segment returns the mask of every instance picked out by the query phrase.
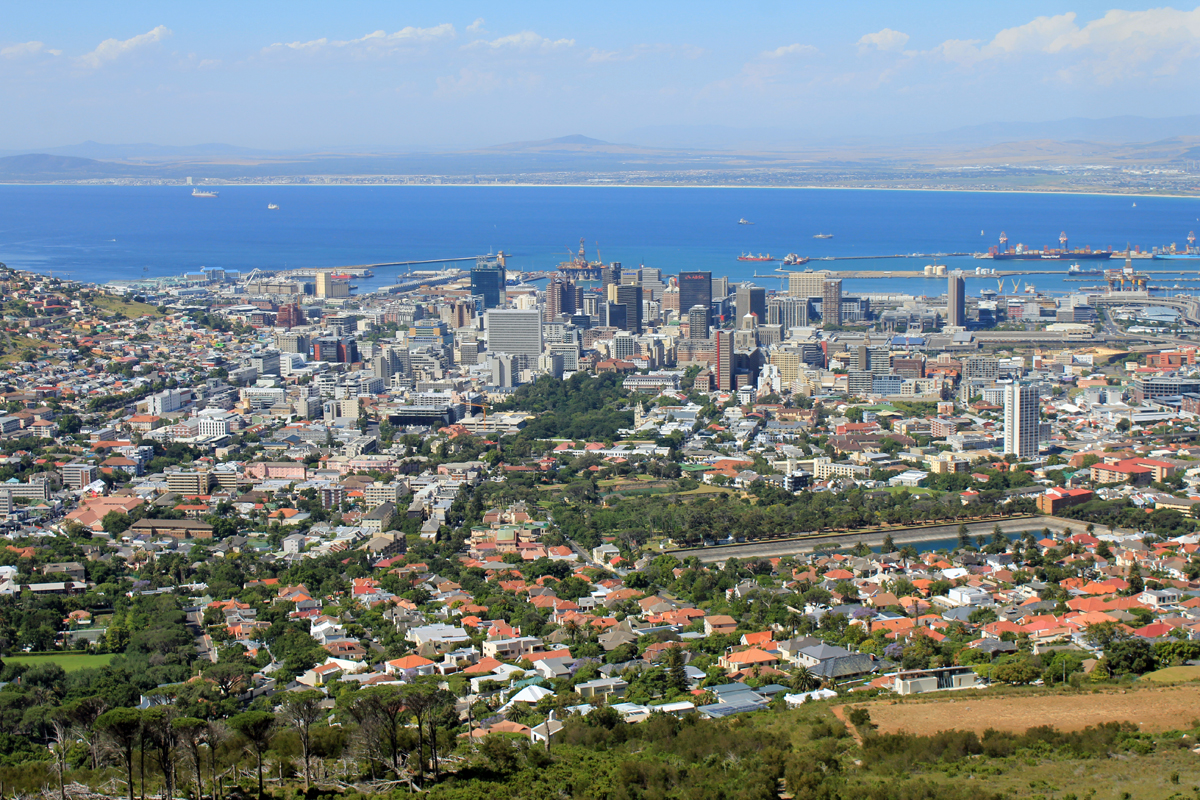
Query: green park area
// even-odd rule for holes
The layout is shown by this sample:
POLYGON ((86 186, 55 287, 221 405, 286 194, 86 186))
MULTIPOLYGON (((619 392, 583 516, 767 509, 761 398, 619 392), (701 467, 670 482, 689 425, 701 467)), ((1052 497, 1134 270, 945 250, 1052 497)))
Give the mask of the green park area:
POLYGON ((113 658, 113 654, 101 654, 73 653, 65 652, 42 655, 28 655, 8 656, 3 659, 4 664, 24 664, 31 667, 41 664, 52 663, 61 666, 65 672, 72 672, 83 669, 104 667, 108 665, 113 658))

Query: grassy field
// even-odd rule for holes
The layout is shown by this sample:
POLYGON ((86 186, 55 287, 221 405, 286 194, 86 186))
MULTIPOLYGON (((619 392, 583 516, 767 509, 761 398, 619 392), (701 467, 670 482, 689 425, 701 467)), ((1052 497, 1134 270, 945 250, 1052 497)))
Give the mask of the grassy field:
POLYGON ((7 363, 19 363, 22 359, 23 354, 27 351, 34 351, 39 353, 39 358, 43 357, 41 351, 50 347, 46 342, 26 336, 14 335, 9 337, 6 344, 0 346, 0 362, 7 363))
MULTIPOLYGON (((1195 746, 1192 716, 1185 710, 1195 699, 1171 695, 1167 689, 1127 690, 1126 694, 1110 689, 1097 694, 1039 694, 1037 690, 1017 691, 986 699, 982 696, 915 700, 893 703, 891 698, 852 704, 866 706, 877 725, 885 716, 884 709, 895 709, 902 715, 919 712, 924 723, 919 731, 907 724, 899 727, 921 733, 953 728, 976 728, 974 716, 987 716, 995 709, 980 703, 996 703, 1018 709, 1027 702, 1068 701, 1057 709, 1053 703, 1030 709, 1019 722, 1014 716, 993 727, 1009 727, 1009 723, 1051 724, 1067 730, 1080 722, 1061 715, 1063 711, 1073 714, 1089 703, 1099 708, 1112 701, 1121 701, 1125 710, 1149 699, 1157 723, 1159 711, 1173 708, 1173 720, 1161 730, 1190 731, 1186 738, 1166 741, 1140 752, 1119 751, 1106 758, 1070 758, 1057 753, 1048 757, 1025 751, 1005 758, 972 757, 952 764, 927 763, 913 769, 911 775, 895 776, 869 769, 867 764, 848 766, 843 774, 847 782, 842 796, 865 796, 869 790, 878 791, 894 779, 914 777, 938 787, 969 787, 1014 798, 1076 798, 1162 800, 1200 792, 1199 756, 1188 748, 1195 746), (1048 718, 1040 715, 1047 708, 1055 715, 1048 718)), ((826 722, 841 726, 832 710, 841 700, 809 704, 798 710, 745 716, 743 723, 768 730, 799 753, 814 748, 811 736, 815 724, 826 722)), ((842 747, 856 758, 851 739, 844 739, 842 747)), ((1134 722, 1147 718, 1135 712, 1125 718, 1134 722)))
POLYGON ((695 489, 674 493, 680 496, 688 496, 719 493, 734 494, 739 494, 734 489, 710 485, 702 485, 695 489))
POLYGON ((1163 669, 1144 675, 1142 679, 1160 683, 1170 683, 1200 680, 1200 666, 1177 666, 1163 669))
POLYGON ((921 496, 934 496, 942 493, 923 487, 909 487, 897 486, 895 487, 887 487, 883 490, 893 494, 898 494, 901 492, 906 492, 912 495, 921 496))
POLYGON ((1200 715, 1190 712, 1200 701, 1200 686, 1153 687, 1060 693, 1015 692, 990 696, 987 691, 945 693, 934 696, 872 703, 867 706, 873 721, 883 733, 907 732, 926 736, 942 730, 972 730, 981 735, 987 728, 1020 732, 1039 725, 1049 725, 1068 732, 1110 721, 1131 721, 1147 732, 1178 730, 1200 715))
POLYGON ((43 663, 54 663, 59 665, 67 672, 88 668, 97 668, 109 664, 114 654, 84 654, 64 653, 62 654, 10 656, 3 658, 3 662, 7 664, 19 663, 32 666, 43 663))
POLYGON ((95 306, 114 313, 118 313, 130 318, 134 318, 146 316, 157 317, 162 317, 156 306, 138 302, 126 301, 116 297, 105 295, 100 295, 94 301, 95 306))

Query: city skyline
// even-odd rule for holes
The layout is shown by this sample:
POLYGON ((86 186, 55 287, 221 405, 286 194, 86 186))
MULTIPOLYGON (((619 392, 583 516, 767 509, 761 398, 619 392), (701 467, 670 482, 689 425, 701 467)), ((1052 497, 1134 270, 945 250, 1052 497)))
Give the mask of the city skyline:
POLYGON ((996 121, 1044 121, 1142 112, 1171 113, 1196 92, 1200 9, 1020 3, 966 9, 938 3, 902 9, 879 3, 857 3, 854 10, 765 5, 749 9, 713 4, 645 8, 623 5, 614 14, 541 5, 462 4, 433 10, 369 3, 339 10, 274 6, 164 9, 135 2, 116 9, 78 8, 66 20, 53 19, 36 7, 10 9, 0 48, 0 78, 11 110, 0 149, 51 147, 89 141, 189 145, 210 141, 266 149, 477 147, 581 133, 611 141, 655 144, 705 136, 714 141, 825 142, 837 137, 877 137, 883 118, 890 135, 919 134, 996 121))

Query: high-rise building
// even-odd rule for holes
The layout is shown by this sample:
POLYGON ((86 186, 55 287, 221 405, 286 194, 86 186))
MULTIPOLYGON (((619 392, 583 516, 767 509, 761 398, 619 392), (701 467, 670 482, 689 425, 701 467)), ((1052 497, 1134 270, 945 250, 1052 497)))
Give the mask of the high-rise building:
POLYGON ((480 350, 479 343, 475 341, 463 341, 459 347, 459 364, 464 365, 474 365, 478 364, 479 354, 480 350))
POLYGON ((840 325, 842 321, 842 283, 841 279, 824 280, 822 291, 822 321, 824 325, 840 325))
POLYGON ((638 354, 639 351, 636 337, 628 331, 618 331, 613 338, 612 357, 615 359, 626 360, 638 354))
POLYGON ((625 329, 638 335, 642 334, 643 308, 643 292, 642 287, 635 285, 609 285, 608 292, 610 302, 626 306, 626 322, 625 329))
MULTIPOLYGON (((661 311, 664 317, 671 311, 675 312, 677 317, 681 315, 679 290, 677 286, 672 285, 663 289, 660 299, 660 305, 661 311)), ((686 309, 681 311, 686 314, 686 309)))
POLYGON ((536 365, 538 356, 542 353, 543 346, 541 314, 536 310, 493 310, 486 311, 485 320, 488 335, 487 348, 490 353, 503 353, 524 359, 521 368, 531 368, 536 365))
POLYGON ((376 348, 371 361, 373 374, 384 381, 385 386, 390 385, 393 375, 403 372, 403 363, 396 347, 385 345, 376 348))
POLYGON ((965 296, 965 281, 960 272, 956 272, 948 277, 948 307, 947 322, 950 327, 965 327, 966 323, 965 296))
POLYGON ((305 324, 306 320, 303 312, 299 305, 294 303, 290 303, 284 305, 280 308, 275 321, 275 327, 287 328, 288 329, 305 324))
POLYGON ((680 313, 690 313, 690 309, 698 305, 711 309, 713 296, 712 285, 712 272, 689 271, 691 272, 681 272, 678 277, 680 313))
POLYGON ((728 277, 723 276, 712 280, 711 289, 712 299, 723 299, 729 296, 732 289, 728 277))
POLYGON ((576 288, 574 283, 567 278, 555 277, 548 283, 545 294, 545 322, 557 321, 561 314, 574 314, 576 310, 576 288))
POLYGON ((775 296, 768 301, 767 310, 767 325, 781 325, 785 331, 791 328, 808 326, 808 305, 809 301, 807 297, 785 297, 775 296))
POLYGON ((313 360, 334 363, 354 363, 359 361, 359 357, 356 340, 352 337, 325 336, 313 341, 313 360))
POLYGON ((689 311, 687 317, 689 328, 688 338, 691 340, 707 340, 709 337, 710 308, 702 305, 695 305, 689 311))
POLYGON ((758 324, 767 324, 766 297, 766 289, 746 284, 740 284, 737 289, 735 301, 736 313, 739 323, 747 314, 753 314, 757 319, 758 324))
POLYGON ((321 298, 332 299, 345 298, 350 296, 348 280, 335 280, 333 271, 317 271, 316 276, 316 297, 321 298))
POLYGON ((308 355, 310 344, 308 338, 301 333, 277 333, 275 339, 277 348, 283 353, 308 355))
POLYGON ((828 273, 808 271, 798 272, 793 271, 788 274, 788 296, 799 298, 821 297, 823 293, 823 285, 828 273))
POLYGON ((503 305, 505 294, 506 269, 502 265, 480 258, 471 272, 471 293, 483 298, 483 306, 485 310, 499 307, 503 305))
POLYGON ((660 269, 642 267, 638 272, 638 282, 643 288, 646 299, 655 300, 659 300, 665 287, 660 269))
POLYGON ((734 390, 734 362, 735 358, 733 336, 732 332, 718 330, 714 333, 716 357, 713 373, 717 390, 734 390))
POLYGON ((1015 381, 1004 387, 1004 454, 1014 454, 1021 459, 1037 457, 1039 450, 1039 404, 1037 391, 1034 387, 1015 381))

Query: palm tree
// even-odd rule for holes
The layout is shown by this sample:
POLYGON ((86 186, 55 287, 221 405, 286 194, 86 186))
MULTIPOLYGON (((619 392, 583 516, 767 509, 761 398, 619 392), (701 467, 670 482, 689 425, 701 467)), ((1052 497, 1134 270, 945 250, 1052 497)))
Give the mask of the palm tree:
POLYGON ((815 676, 804 666, 800 666, 794 674, 792 681, 792 688, 799 692, 808 692, 813 690, 820 685, 819 679, 815 676))

